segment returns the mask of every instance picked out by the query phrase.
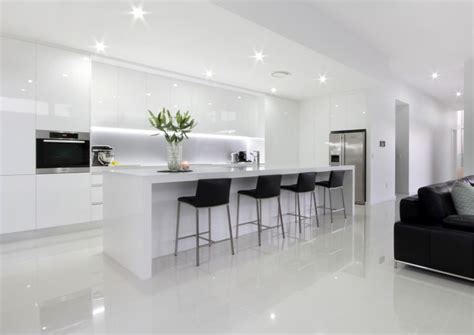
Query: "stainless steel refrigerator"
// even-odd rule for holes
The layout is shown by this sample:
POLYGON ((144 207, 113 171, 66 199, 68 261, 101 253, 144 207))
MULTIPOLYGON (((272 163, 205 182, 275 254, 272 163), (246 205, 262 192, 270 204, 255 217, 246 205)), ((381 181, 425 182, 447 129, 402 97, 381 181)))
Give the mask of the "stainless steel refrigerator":
POLYGON ((330 133, 329 144, 330 166, 346 165, 355 165, 355 204, 365 204, 366 200, 366 130, 349 130, 347 131, 334 131, 330 133))

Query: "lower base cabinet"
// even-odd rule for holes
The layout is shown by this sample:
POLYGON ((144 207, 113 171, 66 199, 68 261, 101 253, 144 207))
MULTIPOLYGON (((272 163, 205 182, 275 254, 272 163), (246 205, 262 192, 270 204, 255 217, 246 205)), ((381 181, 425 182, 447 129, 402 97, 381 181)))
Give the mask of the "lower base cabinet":
POLYGON ((42 228, 60 226, 91 221, 91 199, 90 192, 91 178, 89 173, 73 173, 71 174, 62 174, 40 175, 36 175, 36 197, 37 204, 36 208, 37 226, 38 229, 42 228))
POLYGON ((36 229, 36 175, 19 175, 17 176, 0 176, 0 234, 4 234, 24 231, 36 229))

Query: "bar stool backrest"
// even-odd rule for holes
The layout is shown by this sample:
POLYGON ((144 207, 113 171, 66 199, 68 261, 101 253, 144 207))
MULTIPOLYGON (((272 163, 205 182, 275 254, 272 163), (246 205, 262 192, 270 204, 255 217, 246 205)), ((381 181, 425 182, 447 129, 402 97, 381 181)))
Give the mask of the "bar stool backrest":
POLYGON ((259 176, 257 180, 256 192, 256 196, 262 198, 267 198, 276 197, 280 195, 280 188, 282 177, 282 175, 267 175, 263 176, 259 176))
POLYGON ((315 188, 316 172, 310 172, 306 173, 302 173, 298 174, 297 184, 296 188, 298 193, 299 192, 309 192, 314 190, 315 188))
POLYGON ((330 188, 335 188, 344 186, 343 185, 343 183, 345 171, 331 171, 329 180, 329 184, 330 188))
POLYGON ((197 188, 196 193, 196 203, 198 207, 210 207, 224 205, 229 203, 229 198, 231 183, 231 178, 224 178, 222 179, 204 179, 198 180, 197 188))

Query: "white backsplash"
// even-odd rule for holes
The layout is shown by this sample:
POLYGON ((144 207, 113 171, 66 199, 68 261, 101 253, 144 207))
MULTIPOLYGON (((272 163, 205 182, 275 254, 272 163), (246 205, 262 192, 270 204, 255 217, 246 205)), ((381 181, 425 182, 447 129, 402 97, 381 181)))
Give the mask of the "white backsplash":
MULTIPOLYGON (((91 146, 96 145, 108 145, 114 147, 115 159, 122 165, 130 164, 151 165, 162 165, 166 164, 167 158, 167 145, 163 136, 151 136, 149 131, 140 131, 112 128, 93 128, 91 132, 91 146)), ((192 164, 223 164, 230 163, 230 153, 236 151, 248 151, 259 150, 261 153, 261 162, 265 163, 265 140, 261 138, 246 137, 225 135, 214 135, 196 134, 183 142, 183 160, 187 160, 192 164)))

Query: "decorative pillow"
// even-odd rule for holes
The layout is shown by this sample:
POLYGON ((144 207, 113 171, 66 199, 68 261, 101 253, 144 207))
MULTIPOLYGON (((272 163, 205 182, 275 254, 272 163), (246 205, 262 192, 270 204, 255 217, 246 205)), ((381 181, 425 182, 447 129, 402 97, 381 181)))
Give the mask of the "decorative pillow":
POLYGON ((453 186, 452 191, 452 196, 455 207, 459 215, 474 215, 474 188, 468 184, 460 182, 456 182, 453 186))

